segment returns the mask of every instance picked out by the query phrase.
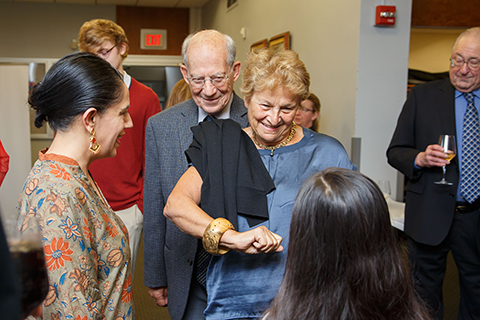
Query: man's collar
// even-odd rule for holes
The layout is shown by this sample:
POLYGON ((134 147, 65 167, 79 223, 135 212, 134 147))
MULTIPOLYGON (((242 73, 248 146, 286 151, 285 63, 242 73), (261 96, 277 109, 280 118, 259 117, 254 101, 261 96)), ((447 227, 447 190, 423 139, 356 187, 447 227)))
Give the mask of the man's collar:
MULTIPOLYGON (((222 112, 216 115, 215 114, 215 118, 220 119, 229 119, 230 117, 231 104, 232 104, 234 93, 232 92, 231 96, 229 101, 222 111, 222 112)), ((198 122, 202 122, 208 114, 202 109, 199 106, 198 108, 198 122)))
POLYGON ((129 90, 131 83, 131 76, 126 73, 128 72, 124 71, 123 80, 129 90))

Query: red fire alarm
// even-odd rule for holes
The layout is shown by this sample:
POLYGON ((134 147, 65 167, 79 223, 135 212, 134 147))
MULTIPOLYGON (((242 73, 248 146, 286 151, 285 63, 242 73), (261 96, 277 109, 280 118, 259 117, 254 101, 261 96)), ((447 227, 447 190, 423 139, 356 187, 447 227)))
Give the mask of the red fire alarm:
POLYGON ((389 6, 381 5, 376 7, 375 24, 375 26, 390 26, 395 24, 396 7, 394 6, 389 6))

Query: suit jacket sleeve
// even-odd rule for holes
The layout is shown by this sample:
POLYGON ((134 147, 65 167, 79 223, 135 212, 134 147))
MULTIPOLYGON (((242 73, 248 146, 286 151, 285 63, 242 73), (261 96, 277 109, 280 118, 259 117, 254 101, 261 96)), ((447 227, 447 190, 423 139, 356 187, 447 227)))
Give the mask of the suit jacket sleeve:
POLYGON ((161 184, 157 181, 161 174, 160 162, 159 157, 162 151, 157 146, 155 130, 157 130, 150 119, 147 124, 146 133, 145 173, 144 184, 144 243, 149 243, 144 248, 144 256, 149 258, 144 258, 144 269, 145 275, 144 282, 146 286, 151 288, 167 286, 167 282, 163 257, 164 255, 164 248, 162 239, 165 233, 165 220, 163 216, 164 198, 162 193, 161 184))
MULTIPOLYGON (((141 125, 143 126, 143 132, 144 136, 142 137, 142 141, 145 141, 146 127, 147 122, 150 117, 160 112, 161 110, 161 106, 157 95, 153 91, 149 96, 144 95, 145 102, 143 107, 145 111, 144 114, 144 118, 141 125)), ((145 155, 146 151, 144 149, 142 153, 143 158, 141 159, 142 167, 142 183, 144 187, 144 183, 145 165, 145 155)), ((144 192, 143 187, 138 202, 140 207, 143 211, 144 201, 144 192)), ((145 147, 145 143, 143 143, 143 149, 145 147)))

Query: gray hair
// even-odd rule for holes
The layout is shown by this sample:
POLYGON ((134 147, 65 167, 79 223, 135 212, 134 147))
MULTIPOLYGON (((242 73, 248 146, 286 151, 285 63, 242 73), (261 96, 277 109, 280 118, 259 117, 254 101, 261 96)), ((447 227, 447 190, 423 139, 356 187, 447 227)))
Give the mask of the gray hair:
POLYGON ((477 36, 475 37, 480 38, 480 27, 474 27, 469 29, 468 29, 461 33, 457 38, 452 48, 452 54, 455 49, 458 43, 463 37, 472 35, 473 36, 477 36))
POLYGON ((189 45, 191 41, 194 37, 200 33, 207 31, 212 31, 217 33, 223 37, 225 45, 227 52, 227 65, 232 68, 236 58, 236 45, 234 41, 231 37, 216 30, 201 30, 203 31, 194 32, 187 36, 184 41, 182 45, 182 55, 183 63, 188 71, 188 60, 187 53, 189 45))

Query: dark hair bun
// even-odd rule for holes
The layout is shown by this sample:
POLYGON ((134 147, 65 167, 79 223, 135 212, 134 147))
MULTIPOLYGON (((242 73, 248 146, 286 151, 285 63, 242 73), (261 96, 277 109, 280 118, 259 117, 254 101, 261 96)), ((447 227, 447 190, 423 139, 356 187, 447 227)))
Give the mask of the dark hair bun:
POLYGON ((44 121, 48 121, 54 131, 67 129, 76 117, 92 107, 96 108, 99 113, 105 112, 108 108, 121 100, 123 81, 122 76, 105 60, 91 53, 80 52, 65 56, 50 68, 41 83, 35 85, 30 94, 28 102, 32 108, 36 110, 35 127, 41 127, 44 121))

